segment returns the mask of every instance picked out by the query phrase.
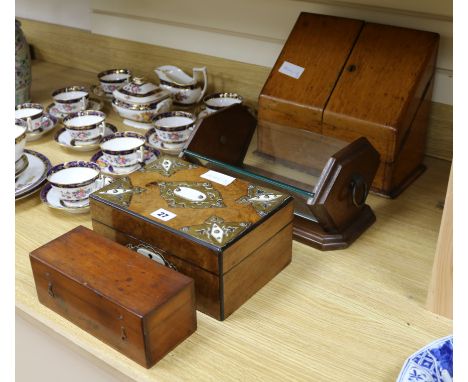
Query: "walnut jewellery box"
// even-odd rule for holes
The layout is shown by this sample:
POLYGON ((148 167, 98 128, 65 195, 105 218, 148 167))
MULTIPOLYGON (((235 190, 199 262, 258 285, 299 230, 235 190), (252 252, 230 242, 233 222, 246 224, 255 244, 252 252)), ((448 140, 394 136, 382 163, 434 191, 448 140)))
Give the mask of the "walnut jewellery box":
POLYGON ((120 179, 92 194, 90 198, 91 217, 94 231, 121 244, 125 245, 194 279, 196 293, 197 309, 219 320, 225 319, 291 262, 292 245, 293 198, 286 194, 239 179, 233 178, 178 158, 163 155, 138 171, 120 179))

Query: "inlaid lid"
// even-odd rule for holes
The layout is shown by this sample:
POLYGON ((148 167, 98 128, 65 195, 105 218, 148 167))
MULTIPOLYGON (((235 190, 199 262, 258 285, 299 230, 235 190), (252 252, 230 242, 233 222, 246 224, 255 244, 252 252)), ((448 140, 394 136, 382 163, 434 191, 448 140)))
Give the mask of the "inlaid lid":
POLYGON ((138 217, 147 223, 159 226, 187 239, 194 241, 217 251, 224 250, 239 238, 251 231, 265 220, 292 200, 290 195, 220 173, 175 157, 162 155, 139 171, 118 180, 92 194, 92 203, 97 201, 138 217))

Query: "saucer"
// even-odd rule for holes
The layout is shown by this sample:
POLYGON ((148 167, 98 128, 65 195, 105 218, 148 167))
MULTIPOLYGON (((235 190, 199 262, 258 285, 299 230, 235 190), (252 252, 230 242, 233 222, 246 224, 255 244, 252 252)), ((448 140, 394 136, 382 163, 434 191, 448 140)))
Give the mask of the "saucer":
MULTIPOLYGON (((87 143, 83 142, 74 141, 72 140, 69 132, 64 128, 62 128, 55 135, 54 139, 57 143, 63 147, 74 150, 79 151, 91 151, 99 148, 100 140, 95 140, 87 143)), ((104 137, 112 134, 117 132, 117 128, 113 125, 106 122, 106 128, 104 133, 104 137)))
POLYGON ((15 199, 17 200, 28 196, 37 191, 46 179, 47 173, 51 166, 49 159, 42 154, 32 150, 25 149, 24 152, 29 163, 26 169, 15 181, 15 199))
MULTIPOLYGON (((45 182, 47 183, 42 187, 40 194, 41 201, 51 208, 64 211, 66 212, 79 214, 88 212, 90 208, 89 203, 89 198, 81 202, 77 203, 73 206, 67 205, 60 199, 60 192, 52 187, 52 186, 49 182, 45 182)), ((110 177, 104 177, 104 182, 103 187, 111 183, 114 180, 110 177)))
POLYGON ((102 89, 100 85, 91 85, 90 90, 93 95, 97 97, 102 98, 106 100, 112 100, 113 96, 113 94, 111 93, 105 93, 102 89))
POLYGON ((56 126, 58 121, 57 118, 50 114, 45 114, 43 115, 47 118, 46 119, 40 128, 33 132, 26 132, 27 136, 26 138, 27 142, 34 141, 40 138, 44 135, 53 130, 55 126, 56 126))
POLYGON ((15 163, 15 180, 26 170, 29 164, 28 158, 27 158, 26 154, 23 153, 21 157, 15 163))
MULTIPOLYGON (((69 113, 66 113, 60 112, 57 108, 53 102, 46 107, 46 111, 61 122, 62 119, 68 116, 69 113)), ((95 98, 89 98, 88 103, 86 110, 102 110, 104 106, 103 100, 99 100, 95 98)))
MULTIPOLYGON (((141 163, 132 166, 121 168, 117 168, 109 165, 107 161, 104 158, 102 151, 101 150, 94 154, 90 160, 90 161, 98 164, 101 168, 101 173, 112 176, 123 176, 128 175, 142 167, 141 163)), ((145 146, 144 165, 148 164, 156 160, 159 155, 159 152, 153 148, 145 146)))
POLYGON ((163 153, 176 156, 177 155, 182 151, 183 147, 174 149, 172 148, 168 148, 164 147, 164 143, 158 138, 156 131, 153 127, 145 134, 147 142, 148 145, 153 148, 163 153))

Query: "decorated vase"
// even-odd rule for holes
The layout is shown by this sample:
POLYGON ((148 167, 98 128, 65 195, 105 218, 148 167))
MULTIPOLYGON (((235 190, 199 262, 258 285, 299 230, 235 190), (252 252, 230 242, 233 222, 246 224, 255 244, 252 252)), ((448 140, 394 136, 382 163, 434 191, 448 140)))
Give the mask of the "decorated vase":
POLYGON ((22 31, 20 22, 15 19, 15 105, 30 102, 31 72, 31 62, 29 48, 28 44, 22 31))

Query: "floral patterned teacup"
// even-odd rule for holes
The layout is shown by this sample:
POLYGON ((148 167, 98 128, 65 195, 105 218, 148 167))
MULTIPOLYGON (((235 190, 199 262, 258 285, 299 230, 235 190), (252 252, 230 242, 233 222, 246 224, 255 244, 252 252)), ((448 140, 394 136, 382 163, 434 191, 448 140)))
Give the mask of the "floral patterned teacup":
POLYGON ((15 109, 15 118, 21 119, 26 122, 29 132, 34 132, 39 129, 43 127, 43 123, 48 119, 44 114, 44 109, 41 104, 33 103, 22 103, 24 104, 17 105, 15 109))
POLYGON ((113 91, 120 88, 131 81, 131 74, 130 70, 126 69, 111 69, 99 73, 97 76, 100 82, 101 87, 104 92, 111 95, 113 91))
POLYGON ((163 146, 169 149, 177 149, 182 147, 189 138, 196 121, 196 117, 194 114, 182 111, 171 111, 173 112, 160 113, 153 118, 153 122, 159 140, 162 140, 163 146))
POLYGON ((203 102, 205 107, 206 113, 210 114, 211 113, 221 110, 234 104, 241 103, 243 102, 243 98, 236 93, 215 93, 204 97, 203 102))
POLYGON ((82 143, 93 143, 101 139, 104 135, 106 124, 105 125, 106 114, 100 111, 89 110, 69 114, 63 121, 65 128, 69 133, 72 140, 82 143))
POLYGON ((144 136, 133 132, 128 131, 126 132, 119 132, 106 137, 102 141, 100 145, 105 161, 111 166, 120 168, 133 166, 144 162, 144 152, 146 140, 144 136))
POLYGON ((78 203, 86 202, 91 193, 102 187, 103 183, 100 173, 100 167, 96 163, 83 161, 72 161, 63 163, 55 166, 50 169, 47 175, 47 179, 52 187, 59 190, 61 202, 67 206, 72 206, 78 203))
POLYGON ((85 87, 79 86, 70 86, 72 87, 62 88, 57 90, 52 93, 52 97, 58 110, 62 113, 66 113, 67 114, 85 110, 88 106, 88 102, 89 94, 85 87))

